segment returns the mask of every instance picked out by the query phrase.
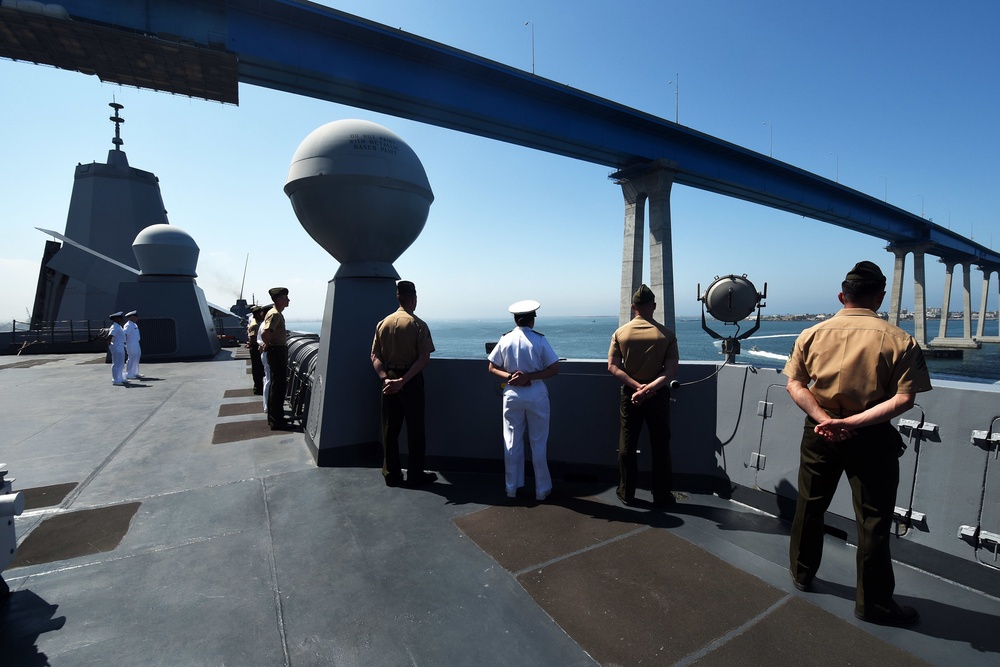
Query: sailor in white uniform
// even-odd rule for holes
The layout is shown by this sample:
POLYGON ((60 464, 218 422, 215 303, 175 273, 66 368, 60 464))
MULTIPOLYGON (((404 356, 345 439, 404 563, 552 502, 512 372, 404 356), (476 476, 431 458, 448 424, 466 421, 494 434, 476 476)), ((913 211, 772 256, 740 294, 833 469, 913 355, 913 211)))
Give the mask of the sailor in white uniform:
POLYGON ((515 329, 503 335, 488 356, 490 373, 505 380, 503 399, 503 424, 505 475, 505 487, 508 498, 515 497, 518 488, 524 486, 524 441, 526 432, 530 443, 534 473, 536 500, 543 500, 551 493, 552 483, 547 464, 546 451, 550 414, 548 392, 543 380, 558 374, 558 357, 543 335, 533 330, 536 312, 540 305, 537 301, 527 300, 510 305, 509 310, 514 316, 515 329))
POLYGON ((126 379, 135 379, 139 377, 139 363, 141 354, 140 339, 140 332, 137 324, 138 318, 137 311, 133 310, 125 314, 126 322, 123 328, 125 336, 125 348, 127 353, 126 372, 126 379))
POLYGON ((127 384, 124 374, 125 360, 125 333, 122 326, 123 318, 123 313, 119 311, 110 315, 109 318, 112 322, 108 338, 111 357, 112 375, 113 384, 117 386, 122 386, 127 384))

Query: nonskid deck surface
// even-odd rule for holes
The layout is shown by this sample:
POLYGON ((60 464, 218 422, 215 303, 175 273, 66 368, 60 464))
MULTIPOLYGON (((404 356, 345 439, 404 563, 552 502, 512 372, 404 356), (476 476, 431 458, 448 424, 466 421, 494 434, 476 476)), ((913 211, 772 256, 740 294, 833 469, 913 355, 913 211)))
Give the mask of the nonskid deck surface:
POLYGON ((0 615, 0 654, 4 665, 512 665, 920 665, 993 665, 1000 657, 1000 600, 897 564, 897 597, 921 611, 921 624, 908 630, 867 625, 852 618, 855 550, 830 537, 813 593, 795 592, 787 575, 787 526, 773 518, 714 496, 689 494, 668 511, 621 506, 607 486, 560 483, 547 501, 505 499, 498 450, 497 475, 441 472, 437 483, 418 490, 384 487, 378 469, 314 467, 301 432, 271 432, 249 389, 245 360, 225 349, 215 361, 144 366, 146 378, 128 387, 112 386, 108 367, 82 355, 0 359, 0 457, 30 502, 17 521, 18 559, 4 574, 13 594, 0 615))

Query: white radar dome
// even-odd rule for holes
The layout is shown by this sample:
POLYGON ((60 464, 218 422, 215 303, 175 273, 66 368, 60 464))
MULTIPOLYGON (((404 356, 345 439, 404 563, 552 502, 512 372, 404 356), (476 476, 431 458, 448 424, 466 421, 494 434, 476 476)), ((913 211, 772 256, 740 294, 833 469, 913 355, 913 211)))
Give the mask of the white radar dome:
POLYGON ((180 228, 167 224, 154 224, 140 231, 133 242, 132 247, 142 275, 169 275, 197 277, 196 268, 200 249, 191 236, 180 228))
POLYGON ((421 162, 404 140, 383 126, 365 120, 341 120, 326 124, 310 133, 301 143, 293 156, 284 190, 300 223, 310 236, 343 265, 365 266, 361 272, 376 275, 395 272, 391 265, 413 242, 422 230, 434 197, 421 162))

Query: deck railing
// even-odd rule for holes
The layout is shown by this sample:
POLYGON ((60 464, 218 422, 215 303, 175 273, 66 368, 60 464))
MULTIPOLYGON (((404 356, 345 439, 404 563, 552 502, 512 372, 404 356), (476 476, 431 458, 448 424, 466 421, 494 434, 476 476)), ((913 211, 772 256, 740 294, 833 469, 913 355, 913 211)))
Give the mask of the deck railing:
POLYGON ((43 322, 33 327, 27 322, 19 322, 15 320, 11 324, 10 334, 12 343, 21 343, 42 342, 57 343, 90 341, 97 338, 102 328, 109 326, 106 321, 83 320, 66 320, 43 322))

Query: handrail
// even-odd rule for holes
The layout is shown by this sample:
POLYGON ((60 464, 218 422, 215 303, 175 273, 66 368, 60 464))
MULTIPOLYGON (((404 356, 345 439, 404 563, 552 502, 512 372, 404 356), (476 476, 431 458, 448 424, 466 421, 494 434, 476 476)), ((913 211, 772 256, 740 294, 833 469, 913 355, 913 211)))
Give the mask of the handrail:
POLYGON ((29 322, 20 322, 13 320, 11 324, 11 342, 20 343, 46 340, 51 343, 60 342, 66 342, 89 341, 95 339, 101 328, 107 324, 102 321, 99 325, 86 318, 85 320, 61 320, 39 323, 34 326, 29 322))

